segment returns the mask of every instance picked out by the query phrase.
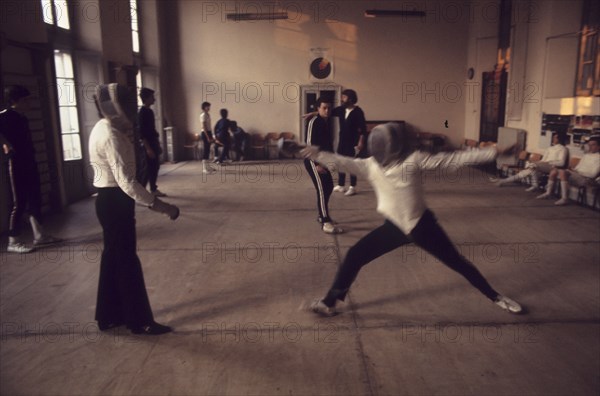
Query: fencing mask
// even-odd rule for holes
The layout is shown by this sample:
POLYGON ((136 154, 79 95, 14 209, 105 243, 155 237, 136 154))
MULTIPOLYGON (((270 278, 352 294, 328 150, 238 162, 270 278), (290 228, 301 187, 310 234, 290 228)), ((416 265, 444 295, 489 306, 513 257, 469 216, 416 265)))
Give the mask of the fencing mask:
POLYGON ((416 149, 416 136, 406 130, 399 123, 387 123, 376 126, 369 135, 368 142, 368 147, 370 155, 374 157, 381 166, 386 167, 403 161, 416 149))
POLYGON ((103 117, 110 121, 111 125, 122 132, 125 132, 132 129, 136 115, 137 109, 136 97, 128 87, 115 83, 99 85, 96 89, 96 93, 95 97, 98 108, 103 117))

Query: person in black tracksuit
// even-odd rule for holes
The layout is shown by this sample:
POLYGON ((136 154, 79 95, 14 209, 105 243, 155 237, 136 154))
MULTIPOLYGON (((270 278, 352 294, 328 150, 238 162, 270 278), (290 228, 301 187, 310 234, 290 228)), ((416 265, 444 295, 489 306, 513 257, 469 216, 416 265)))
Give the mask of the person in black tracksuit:
MULTIPOLYGON (((329 215, 328 205, 329 199, 333 190, 333 180, 330 171, 325 167, 318 164, 314 161, 309 159, 305 159, 304 163, 309 175, 312 180, 317 192, 317 203, 319 215, 318 219, 322 226, 323 232, 334 234, 343 232, 342 230, 334 226, 332 220, 329 215)), ((316 103, 318 107, 318 115, 313 116, 308 122, 306 134, 306 143, 315 146, 319 146, 322 151, 333 152, 332 135, 330 117, 331 103, 327 102, 323 98, 319 98, 316 103)))
MULTIPOLYGON (((366 136, 367 132, 365 116, 363 111, 360 107, 356 106, 358 100, 356 92, 350 89, 347 89, 342 92, 341 97, 342 105, 333 109, 332 115, 338 118, 340 130, 337 153, 341 155, 352 157, 366 157, 366 136)), ((339 172, 338 185, 333 191, 343 192, 345 184, 346 176, 345 172, 339 172)), ((345 195, 354 195, 357 182, 357 175, 350 175, 350 186, 345 195)))
POLYGON ((6 101, 10 107, 0 112, 0 140, 4 153, 9 159, 9 175, 12 194, 13 204, 9 222, 9 241, 6 251, 16 253, 27 253, 34 250, 20 241, 22 221, 26 210, 29 215, 29 219, 33 232, 33 246, 40 246, 54 243, 60 240, 44 234, 41 224, 41 200, 40 181, 35 154, 34 146, 28 120, 24 114, 29 108, 30 92, 24 86, 16 85, 5 88, 6 101))

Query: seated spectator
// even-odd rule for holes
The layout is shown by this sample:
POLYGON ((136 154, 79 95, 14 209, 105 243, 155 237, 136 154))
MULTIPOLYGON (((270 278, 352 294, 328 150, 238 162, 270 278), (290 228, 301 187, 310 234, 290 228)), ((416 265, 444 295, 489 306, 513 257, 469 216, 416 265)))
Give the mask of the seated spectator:
POLYGON ((532 184, 526 191, 536 191, 539 187, 539 178, 541 174, 549 174, 555 169, 565 168, 568 155, 568 151, 564 144, 564 135, 554 134, 552 138, 552 145, 545 152, 541 160, 537 162, 528 162, 524 170, 521 171, 515 175, 499 181, 497 186, 502 186, 512 182, 519 182, 531 176, 532 184))
POLYGON ((249 144, 250 135, 244 131, 241 127, 238 126, 236 121, 230 121, 229 127, 230 131, 233 135, 233 147, 237 157, 237 161, 243 161, 248 148, 249 144))
POLYGON ((593 135, 588 142, 588 152, 582 158, 577 166, 573 169, 553 169, 550 174, 548 183, 546 188, 546 192, 536 198, 543 199, 550 197, 557 175, 560 180, 561 190, 561 199, 555 202, 555 205, 564 205, 568 203, 569 182, 578 186, 593 185, 600 174, 600 135, 593 135))

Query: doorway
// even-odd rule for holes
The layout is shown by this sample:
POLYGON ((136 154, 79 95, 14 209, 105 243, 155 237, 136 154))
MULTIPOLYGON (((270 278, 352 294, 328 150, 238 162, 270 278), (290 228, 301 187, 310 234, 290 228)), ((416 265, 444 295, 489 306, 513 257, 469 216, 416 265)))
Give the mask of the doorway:
MULTIPOLYGON (((316 103, 320 96, 331 101, 333 107, 339 106, 341 94, 341 87, 334 84, 316 84, 314 85, 309 85, 301 86, 300 120, 300 141, 304 142, 306 137, 305 136, 308 120, 303 117, 303 115, 317 110, 316 103)), ((334 125, 334 147, 337 147, 337 132, 339 128, 334 125)))

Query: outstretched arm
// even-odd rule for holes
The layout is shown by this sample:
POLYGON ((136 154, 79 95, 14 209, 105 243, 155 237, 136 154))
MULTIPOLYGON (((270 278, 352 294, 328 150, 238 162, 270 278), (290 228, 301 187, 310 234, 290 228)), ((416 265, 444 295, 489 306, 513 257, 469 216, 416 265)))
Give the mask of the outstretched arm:
POLYGON ((337 167, 342 169, 349 173, 360 176, 366 176, 367 172, 367 167, 366 160, 348 157, 328 152, 321 152, 317 146, 308 146, 301 151, 301 153, 304 157, 315 161, 331 169, 333 167, 337 167))
POLYGON ((480 149, 467 151, 456 151, 448 153, 429 154, 423 153, 420 155, 419 162, 420 167, 425 170, 430 170, 440 168, 459 167, 490 162, 494 161, 499 153, 499 151, 494 147, 480 149))

